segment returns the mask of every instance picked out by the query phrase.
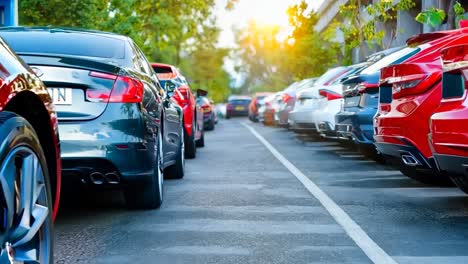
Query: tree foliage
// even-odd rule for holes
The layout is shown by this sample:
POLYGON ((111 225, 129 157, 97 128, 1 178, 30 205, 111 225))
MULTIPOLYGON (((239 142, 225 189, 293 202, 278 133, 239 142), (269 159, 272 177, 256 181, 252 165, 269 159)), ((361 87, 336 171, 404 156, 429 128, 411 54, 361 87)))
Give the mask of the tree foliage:
POLYGON ((237 54, 241 62, 237 70, 246 78, 241 90, 245 92, 263 91, 267 90, 272 91, 283 89, 288 84, 297 80, 321 75, 327 68, 336 63, 339 51, 339 46, 331 40, 331 36, 317 33, 314 28, 318 20, 317 15, 308 9, 308 4, 304 1, 292 6, 288 10, 289 22, 292 29, 288 34, 281 26, 267 25, 261 25, 251 21, 247 27, 239 31, 237 35, 237 42, 239 47, 237 54))
MULTIPOLYGON (((339 29, 343 32, 345 41, 345 53, 349 61, 350 59, 351 51, 363 43, 367 43, 369 46, 376 45, 386 48, 389 47, 384 47, 382 42, 386 33, 384 29, 378 30, 377 27, 377 23, 386 23, 396 19, 399 11, 406 11, 416 6, 415 0, 391 0, 371 1, 371 2, 364 0, 351 0, 340 6, 340 14, 343 21, 339 26, 339 29)), ((390 32, 392 41, 396 36, 396 32, 390 32)))
MULTIPOLYGON (((219 29, 215 27, 215 21, 213 15, 215 0, 71 0, 67 1, 59 0, 19 0, 19 18, 22 25, 75 27, 108 31, 129 36, 133 39, 144 52, 150 60, 177 65, 181 67, 187 74, 189 79, 196 79, 196 86, 212 91, 211 95, 221 101, 229 88, 229 78, 227 73, 223 68, 224 59, 228 52, 223 49, 217 49, 216 45, 219 29), (206 60, 207 50, 214 51, 210 59, 206 60), (201 76, 211 78, 206 82, 199 82, 201 76), (192 73, 198 75, 191 77, 192 73)), ((226 8, 232 8, 237 0, 228 0, 226 8)))

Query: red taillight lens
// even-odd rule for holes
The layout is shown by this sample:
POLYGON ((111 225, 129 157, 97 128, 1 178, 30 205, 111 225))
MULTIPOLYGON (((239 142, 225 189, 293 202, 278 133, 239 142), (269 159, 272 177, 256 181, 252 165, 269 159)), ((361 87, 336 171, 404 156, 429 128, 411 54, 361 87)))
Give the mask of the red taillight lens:
POLYGON ((112 89, 89 89, 85 92, 88 100, 100 102, 119 103, 137 103, 141 102, 143 98, 144 86, 142 82, 138 80, 129 77, 123 76, 119 76, 105 73, 95 72, 90 72, 89 75, 93 77, 111 80, 115 80, 112 89))
POLYGON ((282 96, 282 99, 284 103, 288 103, 293 97, 290 95, 286 93, 285 92, 282 96))
POLYGON ((344 97, 340 94, 336 92, 326 89, 320 89, 319 92, 320 95, 326 97, 328 101, 339 99, 343 98, 344 97))
POLYGON ((181 86, 176 89, 174 94, 174 98, 179 104, 179 105, 183 107, 189 104, 190 100, 190 92, 187 87, 181 86))
POLYGON ((405 64, 395 65, 384 68, 381 72, 381 85, 388 85, 392 86, 392 97, 396 99, 407 96, 412 95, 420 94, 425 92, 441 79, 442 71, 440 64, 435 64, 416 63, 412 64, 405 64))
POLYGON ((211 112, 211 106, 209 105, 202 105, 201 107, 203 112, 206 113, 211 112))
POLYGON ((142 101, 143 97, 144 87, 143 83, 138 80, 128 77, 119 76, 116 81, 113 87, 109 102, 130 103, 138 103, 142 101))
POLYGON ((370 90, 374 89, 378 89, 379 87, 379 85, 377 84, 363 82, 358 85, 357 88, 359 92, 360 93, 364 93, 370 90))

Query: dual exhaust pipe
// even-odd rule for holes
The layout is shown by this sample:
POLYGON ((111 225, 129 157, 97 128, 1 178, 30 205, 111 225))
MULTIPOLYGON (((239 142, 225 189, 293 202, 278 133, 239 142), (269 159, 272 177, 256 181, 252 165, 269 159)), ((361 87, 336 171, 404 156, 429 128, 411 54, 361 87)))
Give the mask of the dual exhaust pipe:
POLYGON ((422 165, 419 161, 413 154, 409 153, 401 155, 401 158, 404 164, 408 166, 413 166, 411 167, 422 165))
MULTIPOLYGON (((90 183, 94 185, 101 185, 105 184, 114 185, 120 184, 121 179, 120 178, 120 177, 116 172, 112 172, 104 174, 100 172, 94 172, 90 174, 88 178, 90 183)), ((89 182, 84 179, 83 178, 83 182, 89 182)))

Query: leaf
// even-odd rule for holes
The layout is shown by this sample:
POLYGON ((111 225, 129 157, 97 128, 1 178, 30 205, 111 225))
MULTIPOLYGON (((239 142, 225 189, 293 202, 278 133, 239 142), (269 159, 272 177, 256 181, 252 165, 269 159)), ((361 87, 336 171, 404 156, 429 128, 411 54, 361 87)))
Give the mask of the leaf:
POLYGON ((419 22, 423 24, 426 24, 434 28, 440 26, 445 18, 446 15, 444 10, 438 9, 431 7, 431 8, 418 14, 415 19, 419 22))
POLYGON ((463 15, 465 12, 465 10, 459 2, 457 1, 454 5, 453 7, 454 9, 455 14, 458 16, 463 15))

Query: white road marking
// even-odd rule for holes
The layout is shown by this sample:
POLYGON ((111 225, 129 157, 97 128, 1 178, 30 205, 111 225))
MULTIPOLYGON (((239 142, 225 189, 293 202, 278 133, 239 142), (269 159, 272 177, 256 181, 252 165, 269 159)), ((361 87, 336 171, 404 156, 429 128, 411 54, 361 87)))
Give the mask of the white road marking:
POLYGON ((252 127, 246 123, 242 123, 277 159, 290 171, 323 206, 335 220, 345 231, 350 238, 359 246, 372 262, 377 263, 381 263, 396 264, 397 262, 380 247, 376 242, 372 240, 360 226, 340 207, 323 191, 312 181, 306 176, 277 150, 261 135, 252 127))

